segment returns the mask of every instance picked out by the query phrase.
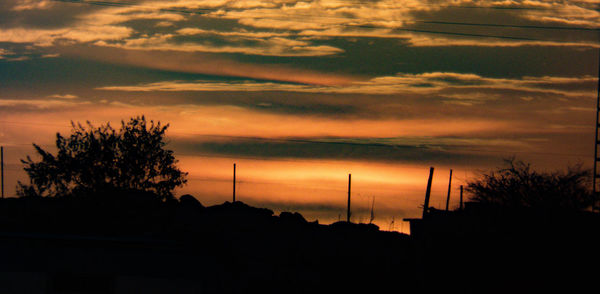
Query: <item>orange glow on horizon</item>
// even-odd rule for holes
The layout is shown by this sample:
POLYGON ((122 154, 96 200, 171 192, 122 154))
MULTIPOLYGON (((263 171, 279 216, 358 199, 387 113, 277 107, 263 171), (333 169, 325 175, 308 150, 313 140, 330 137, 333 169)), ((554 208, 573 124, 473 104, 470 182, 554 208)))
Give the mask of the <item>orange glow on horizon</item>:
MULTIPOLYGON (((310 220, 318 219, 323 223, 336 221, 340 215, 345 215, 347 175, 352 172, 353 221, 368 222, 370 203, 375 196, 375 222, 382 229, 388 229, 393 216, 397 226, 404 217, 419 217, 430 163, 424 165, 347 160, 318 159, 310 160, 237 158, 233 155, 224 157, 213 157, 202 154, 184 155, 175 150, 181 169, 189 173, 189 182, 187 186, 178 190, 178 194, 191 193, 207 206, 231 200, 232 186, 232 163, 238 163, 238 199, 251 205, 267 207, 278 212, 285 210, 298 211, 310 220)), ((8 114, 3 120, 19 122, 15 125, 5 124, 0 130, 11 141, 1 142, 6 146, 21 150, 22 154, 12 159, 14 165, 18 167, 18 159, 34 152, 30 147, 31 142, 52 145, 57 131, 66 134, 70 133, 70 120, 83 122, 88 118, 94 118, 92 122, 97 126, 108 121, 117 129, 120 125, 120 120, 145 113, 148 119, 171 124, 166 139, 197 142, 199 135, 212 134, 231 136, 274 138, 333 136, 337 137, 364 138, 415 136, 426 134, 430 136, 449 136, 471 133, 516 130, 510 123, 471 119, 440 122, 434 119, 426 120, 329 119, 311 116, 271 114, 230 106, 193 106, 185 105, 163 106, 137 106, 105 103, 100 105, 89 103, 74 104, 70 100, 65 108, 24 114, 8 114)), ((454 169, 452 207, 458 206, 458 185, 473 174, 458 163, 451 167, 436 166, 431 206, 444 209, 449 167, 454 169)), ((20 172, 21 177, 10 175, 11 179, 23 179, 24 173, 20 172)))
MULTIPOLYGON (((427 166, 363 162, 359 161, 295 160, 263 160, 182 156, 180 167, 189 172, 189 181, 187 186, 179 190, 179 194, 190 193, 206 205, 219 204, 232 199, 232 183, 233 163, 237 163, 237 199, 251 205, 262 206, 272 209, 277 213, 284 211, 298 211, 309 220, 319 219, 320 223, 330 223, 338 220, 340 216, 345 219, 348 173, 352 173, 352 212, 354 222, 369 222, 371 199, 375 197, 375 223, 383 230, 388 230, 393 216, 395 224, 394 231, 404 228, 404 232, 408 233, 408 227, 400 224, 403 218, 420 216, 422 203, 429 170, 427 166)), ((434 184, 431 205, 443 209, 447 192, 448 168, 439 167, 434 175, 434 184)), ((451 202, 451 209, 458 206, 458 187, 464 179, 456 169, 454 175, 451 202)))

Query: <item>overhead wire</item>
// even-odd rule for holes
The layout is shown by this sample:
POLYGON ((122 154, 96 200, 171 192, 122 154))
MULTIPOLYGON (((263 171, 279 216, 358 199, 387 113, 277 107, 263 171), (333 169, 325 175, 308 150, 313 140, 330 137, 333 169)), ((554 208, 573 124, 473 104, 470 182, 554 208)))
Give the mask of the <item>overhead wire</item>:
MULTIPOLYGON (((587 45, 589 41, 587 43, 574 41, 553 40, 529 37, 479 33, 447 31, 406 27, 380 26, 365 24, 352 24, 351 22, 359 19, 346 17, 328 16, 296 13, 290 14, 272 14, 270 15, 262 13, 260 19, 284 20, 288 21, 300 17, 306 18, 307 17, 321 19, 331 19, 345 21, 345 23, 331 23, 332 26, 352 27, 372 29, 388 29, 394 31, 400 31, 425 34, 433 34, 475 38, 486 38, 510 40, 516 41, 545 42, 587 45)), ((434 25, 447 25, 477 27, 504 28, 515 28, 529 30, 553 30, 591 32, 600 32, 600 28, 556 26, 522 25, 514 24, 478 23, 433 20, 408 20, 407 23, 418 23, 434 25)), ((128 3, 108 1, 57 0, 51 0, 53 1, 71 3, 106 6, 130 7, 149 8, 155 8, 150 6, 146 6, 136 3, 128 3)), ((208 12, 214 12, 216 8, 194 8, 194 10, 172 9, 161 8, 157 11, 187 14, 208 15, 208 12)), ((490 7, 462 7, 463 8, 492 8, 490 7)), ((370 21, 376 21, 372 19, 370 21)))
MULTIPOLYGON (((560 10, 560 8, 554 7, 538 7, 532 6, 524 7, 510 6, 503 2, 498 2, 496 6, 492 5, 477 6, 459 5, 451 5, 444 3, 429 3, 425 2, 412 6, 408 4, 406 5, 402 5, 403 8, 417 8, 425 6, 434 6, 440 8, 474 9, 495 10, 523 10, 546 11, 553 11, 560 10)), ((83 0, 52 0, 50 1, 63 2, 85 4, 107 6, 141 6, 140 4, 117 1, 105 1, 83 0)), ((380 3, 379 1, 369 1, 348 0, 339 2, 345 4, 355 4, 362 5, 380 3)), ((210 8, 194 8, 198 10, 213 10, 216 8, 212 7, 210 8)), ((185 9, 180 11, 187 12, 185 9)))
MULTIPOLYGON (((499 39, 517 40, 524 41, 549 41, 545 40, 533 38, 521 37, 501 35, 480 34, 470 33, 466 33, 443 31, 439 31, 419 29, 399 28, 393 28, 393 30, 411 32, 433 34, 448 35, 468 37, 490 38, 499 39)), ((381 27, 371 26, 367 25, 357 25, 353 27, 370 28, 383 28, 381 27)))
MULTIPOLYGON (((526 25, 512 25, 504 24, 482 23, 475 23, 431 20, 420 20, 410 20, 407 22, 412 22, 432 24, 453 25, 473 26, 494 27, 520 28, 527 29, 560 30, 600 31, 600 28, 580 27, 552 26, 526 25)), ((105 1, 91 1, 69 0, 50 0, 52 1, 74 3, 83 4, 117 6, 129 7, 152 8, 154 7, 130 3, 113 2, 105 1)), ((288 20, 293 16, 318 18, 327 19, 335 19, 351 21, 359 19, 324 15, 319 15, 296 13, 291 14, 274 14, 268 15, 262 14, 260 15, 269 17, 274 16, 283 17, 288 20)), ((164 9, 162 8, 158 11, 163 11, 190 14, 194 14, 195 12, 191 10, 171 9, 164 9)), ((215 11, 215 8, 194 8, 195 10, 206 11, 215 11)), ((471 7, 451 6, 457 8, 491 8, 489 7, 471 7)), ((393 27, 380 27, 383 28, 395 28, 393 27)), ((543 9, 546 10, 553 10, 551 9, 543 9)), ((445 7, 451 7, 449 6, 442 6, 445 7)))
POLYGON ((512 28, 529 29, 552 30, 564 30, 585 31, 589 31, 596 32, 600 31, 600 28, 578 27, 551 26, 524 25, 516 25, 500 24, 478 23, 451 22, 447 21, 420 20, 416 20, 416 22, 431 24, 451 25, 472 26, 493 27, 512 28))

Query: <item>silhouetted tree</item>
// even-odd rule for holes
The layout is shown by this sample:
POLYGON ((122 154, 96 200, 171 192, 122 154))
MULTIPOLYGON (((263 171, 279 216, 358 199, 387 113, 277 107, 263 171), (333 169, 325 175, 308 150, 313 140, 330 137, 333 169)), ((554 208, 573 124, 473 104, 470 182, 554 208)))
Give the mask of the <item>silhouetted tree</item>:
POLYGON ((478 178, 467 182, 466 191, 471 194, 471 201, 511 208, 563 209, 582 210, 590 207, 593 203, 593 196, 589 188, 590 176, 590 170, 583 170, 580 165, 569 167, 566 171, 538 172, 532 169, 531 164, 516 160, 514 158, 505 160, 507 167, 498 169, 482 175, 478 178))
POLYGON ((95 128, 88 120, 87 126, 72 122, 72 134, 68 137, 64 137, 58 132, 56 136, 57 155, 53 155, 36 144, 32 144, 42 159, 37 163, 28 156, 26 160, 20 160, 26 165, 24 168, 30 179, 29 185, 18 182, 17 192, 18 196, 53 196, 82 195, 98 193, 109 193, 117 191, 139 191, 152 193, 163 199, 173 198, 172 189, 186 183, 187 173, 181 172, 176 166, 177 161, 173 155, 173 151, 165 149, 165 132, 169 125, 162 125, 153 121, 147 122, 144 116, 138 116, 126 122, 122 120, 120 130, 116 130, 108 124, 95 128))

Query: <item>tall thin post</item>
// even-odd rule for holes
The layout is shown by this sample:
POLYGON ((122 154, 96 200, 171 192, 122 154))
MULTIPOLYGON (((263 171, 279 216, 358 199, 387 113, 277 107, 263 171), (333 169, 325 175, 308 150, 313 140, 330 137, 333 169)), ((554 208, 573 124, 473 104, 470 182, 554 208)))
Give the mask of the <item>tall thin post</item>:
POLYGON ((462 210, 463 210, 463 185, 460 185, 460 204, 459 209, 462 210))
POLYGON ((371 224, 375 217, 374 212, 374 208, 375 196, 373 196, 371 207, 370 218, 369 224, 371 224))
POLYGON ((236 200, 236 165, 234 162, 233 167, 233 202, 237 201, 236 200))
POLYGON ((434 169, 434 167, 430 167, 430 171, 428 181, 424 204, 423 209, 423 217, 424 219, 427 214, 429 209, 429 205, 431 190, 432 180, 434 169))
POLYGON ((451 192, 452 173, 452 169, 450 169, 449 182, 448 187, 447 198, 445 210, 448 211, 449 209, 449 204, 451 192))
POLYGON ((348 179, 348 194, 347 211, 347 221, 349 224, 351 217, 351 174, 349 174, 348 179))
POLYGON ((599 48, 598 75, 597 96, 596 113, 595 136, 595 150, 594 155, 593 178, 593 185, 592 189, 593 195, 593 199, 592 210, 600 209, 598 206, 599 197, 597 196, 599 195, 597 187, 599 175, 598 174, 598 165, 600 160, 598 152, 598 145, 600 144, 599 139, 600 115, 600 50, 599 48))
POLYGON ((0 179, 1 185, 1 198, 4 199, 4 169, 3 150, 3 146, 1 146, 0 149, 0 175, 1 181, 0 179))

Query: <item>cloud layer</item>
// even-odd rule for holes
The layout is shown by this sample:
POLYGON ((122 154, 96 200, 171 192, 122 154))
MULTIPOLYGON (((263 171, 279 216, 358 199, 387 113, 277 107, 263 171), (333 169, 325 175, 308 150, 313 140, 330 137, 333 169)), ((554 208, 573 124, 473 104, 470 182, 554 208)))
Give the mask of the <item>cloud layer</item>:
POLYGON ((389 38, 405 40, 411 46, 515 46, 534 45, 557 46, 599 46, 593 30, 599 27, 600 13, 594 9, 594 2, 580 1, 413 1, 399 3, 395 1, 354 2, 330 0, 306 1, 140 1, 104 6, 94 2, 71 3, 48 1, 11 1, 4 3, 6 24, 0 31, 0 42, 29 43, 39 46, 47 46, 68 43, 82 43, 131 49, 216 53, 238 53, 250 55, 289 56, 318 56, 343 54, 344 50, 328 42, 327 38, 389 38), (43 24, 36 21, 41 11, 47 16, 57 16, 69 12, 66 23, 43 24))

